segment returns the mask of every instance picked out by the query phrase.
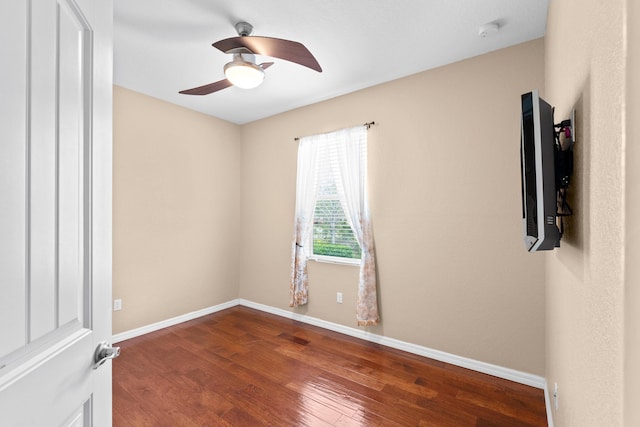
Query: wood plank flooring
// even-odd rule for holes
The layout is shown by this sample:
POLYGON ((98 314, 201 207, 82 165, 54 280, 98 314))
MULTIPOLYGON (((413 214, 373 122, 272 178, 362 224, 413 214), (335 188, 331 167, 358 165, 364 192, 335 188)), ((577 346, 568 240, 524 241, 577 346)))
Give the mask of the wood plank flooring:
POLYGON ((543 391, 386 347, 244 307, 239 306, 120 343, 121 356, 113 362, 113 426, 118 427, 149 426, 459 426, 500 427, 547 426, 543 391))

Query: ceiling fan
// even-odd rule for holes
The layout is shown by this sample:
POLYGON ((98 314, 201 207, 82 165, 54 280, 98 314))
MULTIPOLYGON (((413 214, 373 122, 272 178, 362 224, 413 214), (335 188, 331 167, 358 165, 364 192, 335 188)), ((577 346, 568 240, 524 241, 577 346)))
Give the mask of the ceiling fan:
POLYGON ((180 94, 197 95, 206 95, 233 86, 248 89, 256 87, 261 84, 264 78, 264 71, 271 66, 274 62, 255 63, 255 55, 264 55, 289 61, 306 67, 322 73, 322 69, 316 59, 306 47, 298 42, 275 38, 256 36, 251 36, 254 27, 246 22, 238 22, 235 26, 239 36, 217 41, 212 46, 227 54, 233 54, 233 60, 224 66, 225 79, 216 82, 179 92, 180 94))

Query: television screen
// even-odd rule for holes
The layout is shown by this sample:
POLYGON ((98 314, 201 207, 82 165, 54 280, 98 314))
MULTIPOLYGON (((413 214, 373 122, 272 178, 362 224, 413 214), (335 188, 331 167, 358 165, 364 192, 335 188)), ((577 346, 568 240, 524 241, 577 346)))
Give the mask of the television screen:
POLYGON ((522 114, 521 119, 521 163, 522 207, 524 238, 525 246, 529 252, 534 252, 540 250, 550 250, 560 246, 560 232, 558 228, 556 219, 557 205, 557 191, 555 177, 555 159, 556 155, 555 134, 553 115, 553 109, 549 104, 539 97, 538 90, 521 95, 522 114))

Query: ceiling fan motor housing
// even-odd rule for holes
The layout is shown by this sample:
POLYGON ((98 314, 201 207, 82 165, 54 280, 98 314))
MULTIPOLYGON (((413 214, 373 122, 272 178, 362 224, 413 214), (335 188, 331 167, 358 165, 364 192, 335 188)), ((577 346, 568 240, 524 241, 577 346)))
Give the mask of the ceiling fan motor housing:
POLYGON ((250 36, 253 32, 253 26, 246 22, 242 21, 235 24, 235 28, 239 36, 250 36))

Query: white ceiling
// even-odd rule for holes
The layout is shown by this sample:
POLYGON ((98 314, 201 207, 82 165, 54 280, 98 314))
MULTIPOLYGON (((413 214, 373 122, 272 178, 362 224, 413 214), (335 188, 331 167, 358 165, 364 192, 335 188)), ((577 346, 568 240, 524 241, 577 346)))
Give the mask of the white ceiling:
POLYGON ((235 123, 242 124, 412 74, 544 36, 549 0, 114 0, 114 82, 118 85, 235 123), (223 65, 232 58, 210 46, 213 42, 238 35, 233 24, 245 20, 254 26, 254 35, 273 37, 301 42, 311 51, 323 68, 322 73, 276 58, 257 57, 257 62, 274 61, 274 65, 267 70, 264 83, 256 89, 246 90, 233 87, 205 96, 182 95, 177 92, 223 79, 223 65), (485 38, 478 37, 479 26, 492 22, 499 22, 500 31, 485 38))

